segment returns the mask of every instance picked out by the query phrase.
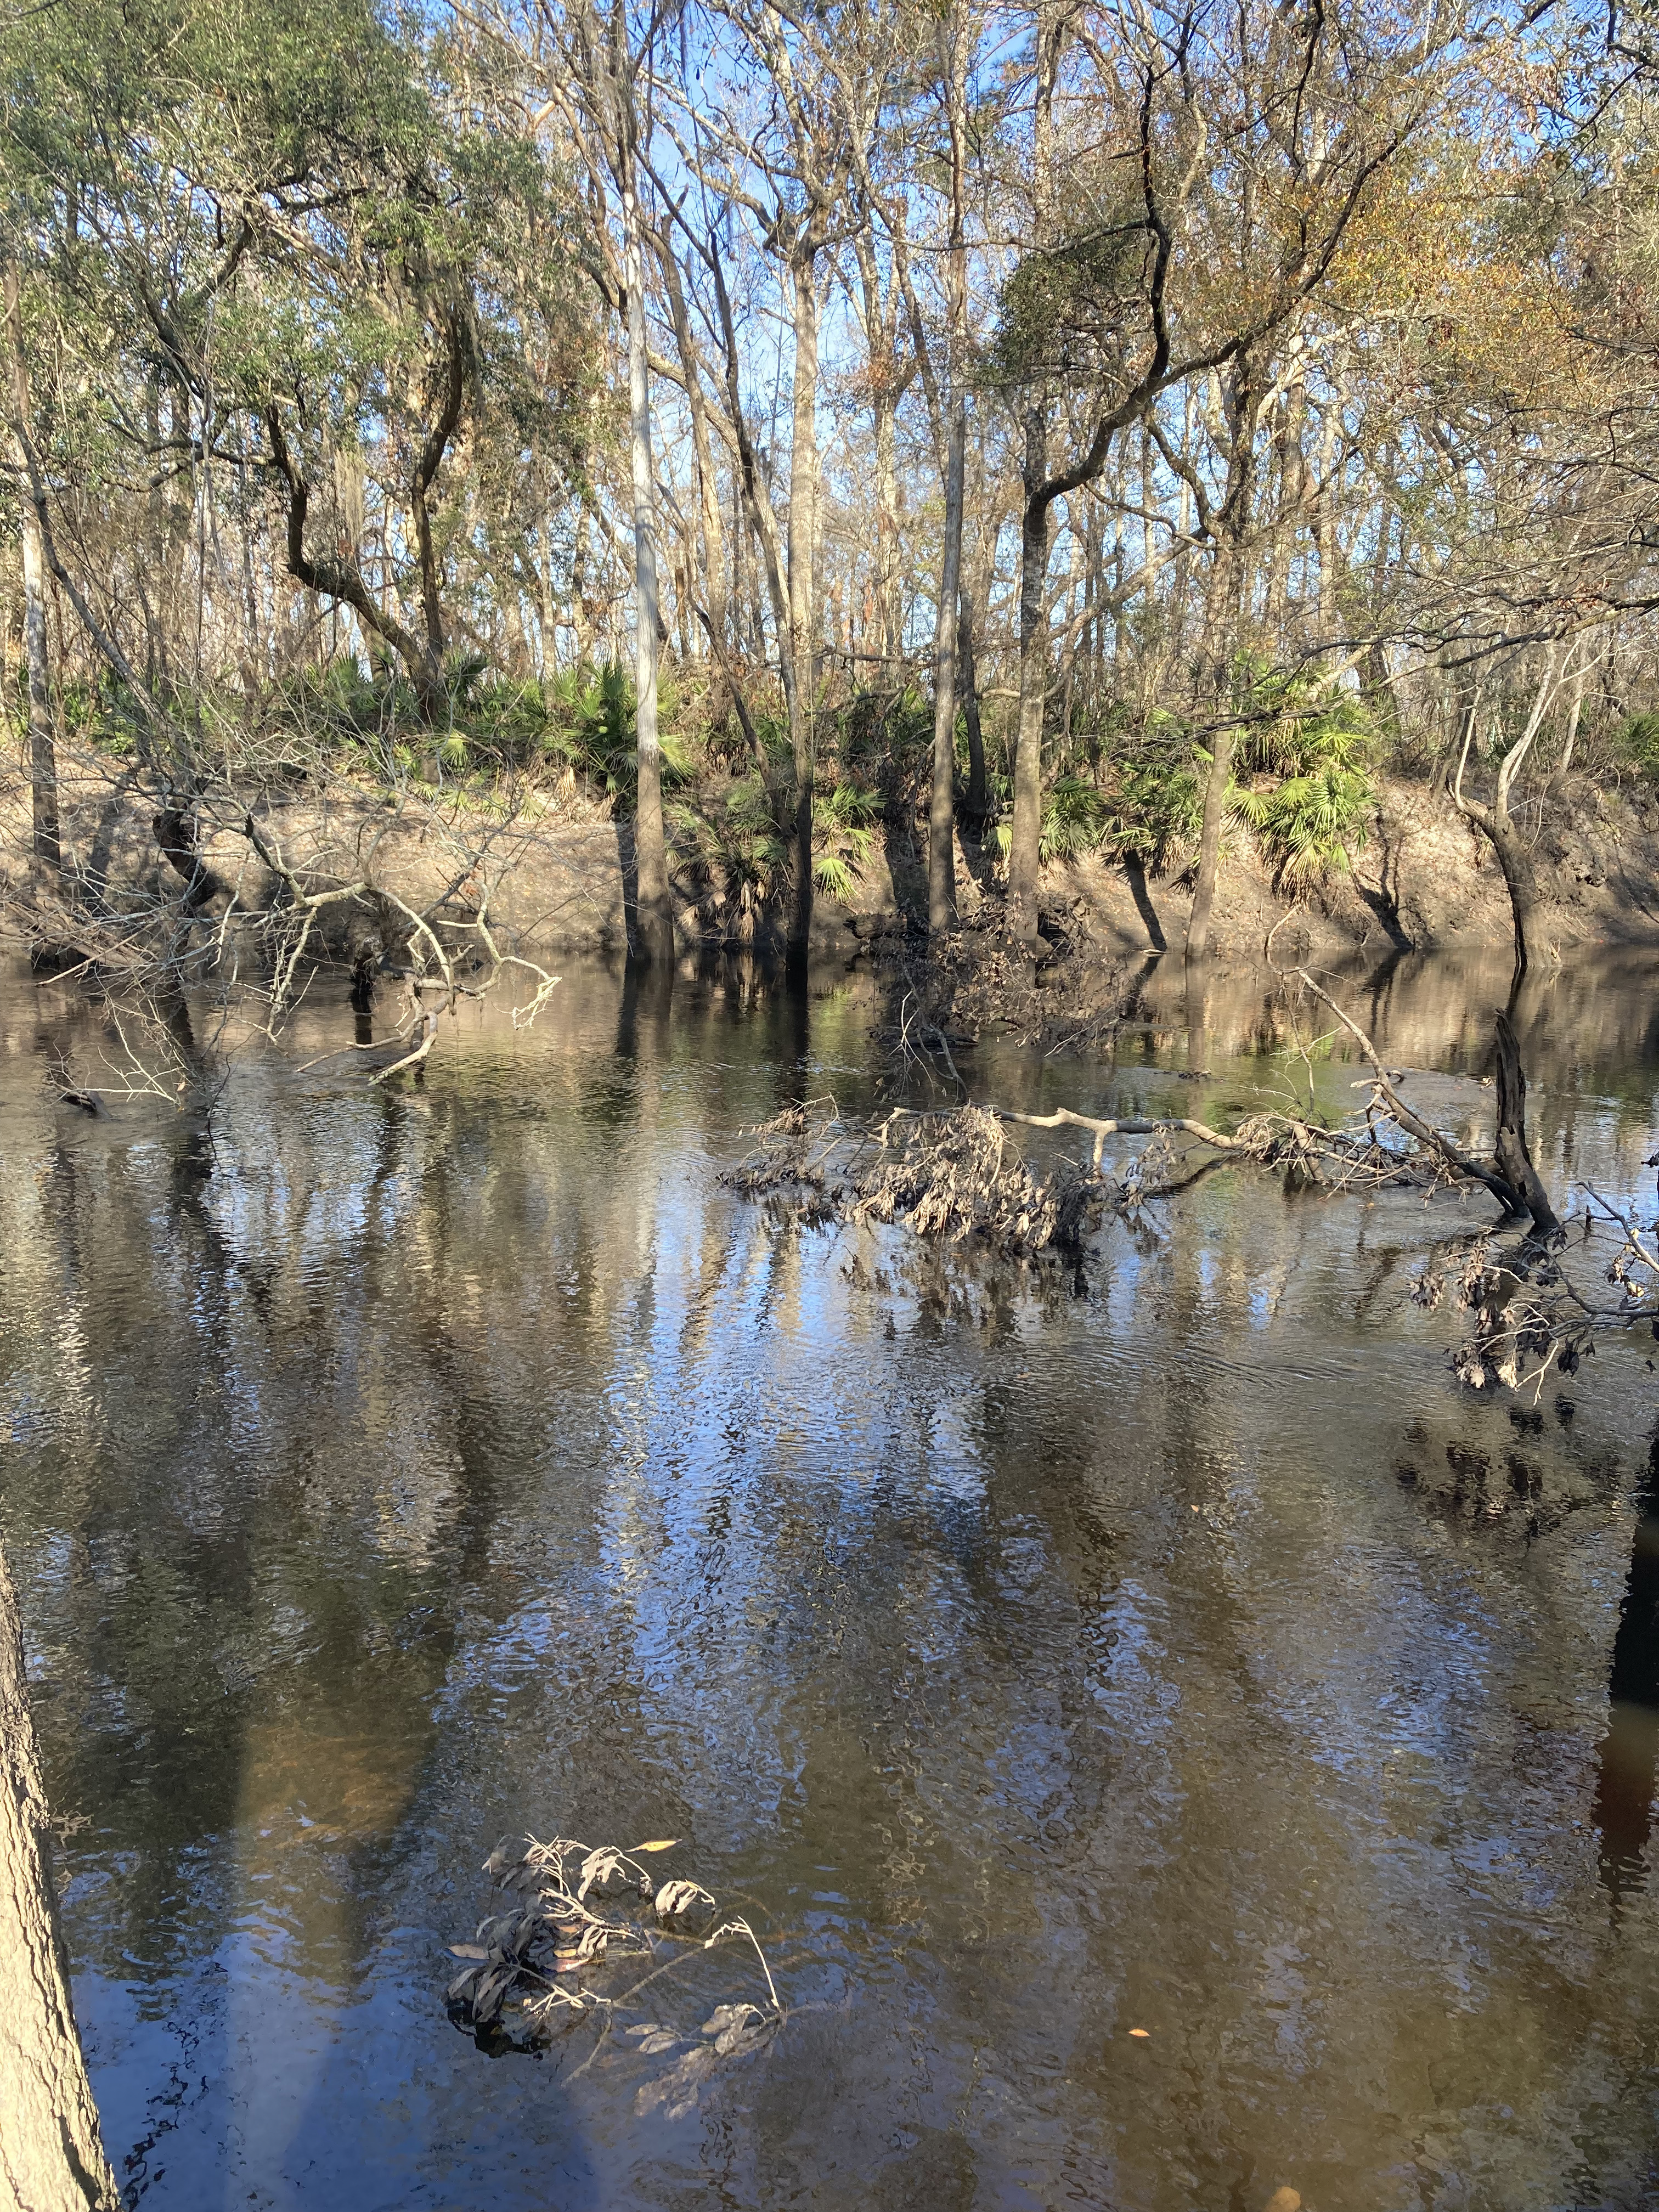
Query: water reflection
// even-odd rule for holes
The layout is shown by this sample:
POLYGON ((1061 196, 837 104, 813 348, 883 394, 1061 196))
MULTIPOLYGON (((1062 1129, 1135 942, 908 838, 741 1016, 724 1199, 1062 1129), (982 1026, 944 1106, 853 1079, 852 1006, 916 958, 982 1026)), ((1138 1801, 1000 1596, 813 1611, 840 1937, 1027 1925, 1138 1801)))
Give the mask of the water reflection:
MULTIPOLYGON (((1449 1382, 1437 1324, 1404 1299, 1415 1255, 1462 1212, 1404 1198, 1331 1205, 1224 1170, 1102 1248, 1085 1297, 976 1286, 955 1303, 884 1267, 880 1238, 781 1237, 717 1184, 748 1127, 805 1095, 871 1096, 869 980, 792 991, 743 963, 675 983, 576 969, 527 1036, 469 1001, 416 1089, 368 1091, 348 1062, 306 1063, 352 1038, 352 1010, 319 994, 283 1055, 238 1066, 210 1133, 146 1105, 97 1125, 58 1114, 37 1084, 45 1039, 86 1036, 75 1002, 23 981, 0 1000, 6 1539, 27 1608, 53 1799, 93 1825, 68 1841, 67 1923, 99 2092, 132 2190, 150 2205, 803 2206, 1261 2208, 1284 2185, 1314 2208, 1638 2203, 1650 2179, 1659 1934, 1632 1885, 1644 1853, 1654 1739, 1638 1757, 1638 1830, 1616 1826, 1607 1693, 1653 1704, 1651 1552, 1631 1557, 1620 1493, 1652 1422, 1643 1364, 1606 1355, 1572 1413, 1522 1426, 1449 1382), (761 1926, 800 2014, 770 2061, 690 2122, 637 2121, 626 2068, 489 2061, 443 2019, 444 1943, 471 1931, 489 1845, 524 1824, 599 1838, 684 1835, 690 1865, 761 1926), (1604 1885, 1616 1860, 1627 1907, 1611 1946, 1604 1885), (1487 1516, 1522 1481, 1539 1516, 1487 1516)), ((1342 1055, 1286 1061, 1297 1036, 1268 978, 1155 963, 1115 1069, 979 1053, 982 1096, 1227 1115, 1297 1079, 1337 1110, 1359 1071, 1342 1055)), ((1651 1131, 1656 1066, 1644 983, 1601 965, 1519 1006, 1544 1173, 1631 1189, 1651 1131)), ((1431 1072, 1474 1126, 1507 972, 1405 960, 1349 980, 1392 1065, 1431 1072)))

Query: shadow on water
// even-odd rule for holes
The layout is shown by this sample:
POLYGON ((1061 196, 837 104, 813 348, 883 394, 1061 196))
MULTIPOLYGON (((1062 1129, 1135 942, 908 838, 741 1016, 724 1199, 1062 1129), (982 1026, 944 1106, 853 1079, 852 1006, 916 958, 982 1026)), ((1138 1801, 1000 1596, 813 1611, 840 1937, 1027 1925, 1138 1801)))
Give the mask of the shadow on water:
POLYGON ((1615 1901, 1645 1889, 1648 1881, 1647 1850, 1651 1832, 1656 1771, 1659 1767, 1659 1435, 1656 1432, 1644 1481, 1635 1498, 1637 1521, 1607 1685, 1611 1710, 1607 1728, 1598 1751, 1595 1816, 1601 1839, 1600 1866, 1603 1880, 1615 1901))

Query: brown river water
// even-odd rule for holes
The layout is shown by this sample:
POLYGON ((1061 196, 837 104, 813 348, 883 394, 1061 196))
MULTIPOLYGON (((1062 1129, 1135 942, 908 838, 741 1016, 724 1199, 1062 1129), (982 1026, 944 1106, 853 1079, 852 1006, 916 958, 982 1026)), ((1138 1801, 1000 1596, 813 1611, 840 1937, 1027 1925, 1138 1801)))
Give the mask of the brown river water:
MULTIPOLYGON (((1454 1321, 1408 1303, 1411 1271, 1462 1202, 1291 1196, 1259 1170, 1220 1170, 1156 1210, 1147 1234, 1104 1229, 1085 1285, 927 1296, 869 1237, 779 1231, 718 1184, 750 1125, 801 1097, 871 1097, 879 999, 868 977, 827 975, 803 996, 738 968, 678 981, 670 1003, 578 963, 528 1034, 494 1002, 466 1006, 416 1086, 369 1091, 351 1060, 305 1065, 356 1034, 343 998, 319 986, 282 1043, 234 1054, 209 1128, 152 1097, 95 1121, 53 1103, 52 1056, 100 1081, 100 1028, 70 991, 0 972, 0 1528, 23 1603, 80 2017, 111 2153, 132 2204, 364 2212, 720 2207, 1254 2212, 1292 2189, 1310 2212, 1505 2212, 1659 2205, 1659 1885, 1650 1880, 1659 1662, 1655 1344, 1630 1338, 1524 1407, 1462 1390, 1445 1364, 1454 1321), (579 2027, 541 2056, 492 2055, 446 2017, 447 1951, 490 1905, 481 1862, 506 1833, 684 1840, 671 1860, 754 1925, 791 2015, 769 2051, 716 2077, 688 2115, 638 2109, 653 2062, 579 2027), (1555 1504, 1542 1529, 1473 1511, 1447 1468, 1510 1463, 1555 1504)), ((1298 1085, 1343 1103, 1359 1070, 1323 1045, 1303 1059, 1268 976, 1239 971, 1194 986, 1164 961, 1110 1061, 982 1050, 966 1064, 978 1097, 1228 1118, 1298 1085)), ((1559 1201, 1583 1179, 1652 1207, 1659 1062, 1652 961, 1602 957, 1531 982, 1516 1007, 1540 1165, 1559 1201)), ((1346 998, 1446 1115, 1476 1126, 1503 969, 1437 958, 1345 978, 1346 998)), ((752 1953, 696 1957, 679 2008, 764 1994, 752 1953)))

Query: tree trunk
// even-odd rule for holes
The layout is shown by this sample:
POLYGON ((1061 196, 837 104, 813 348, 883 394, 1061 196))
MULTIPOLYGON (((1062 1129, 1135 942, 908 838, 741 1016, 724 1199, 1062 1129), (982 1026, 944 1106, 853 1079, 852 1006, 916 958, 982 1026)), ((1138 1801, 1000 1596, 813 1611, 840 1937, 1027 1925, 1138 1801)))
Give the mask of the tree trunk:
POLYGON ((1210 769, 1206 787, 1197 874, 1185 950, 1188 960, 1202 960, 1208 952, 1221 833, 1233 751, 1233 732, 1219 727, 1213 732, 1210 769))
MULTIPOLYGON (((23 625, 27 696, 27 727, 33 852, 36 859, 55 870, 62 866, 57 775, 49 677, 46 598, 46 569, 40 519, 29 497, 20 499, 22 574, 24 597, 23 625)), ((15 264, 7 263, 4 276, 4 308, 9 352, 13 404, 20 436, 29 434, 30 399, 22 332, 20 276, 15 264)))
POLYGON ((966 84, 963 29, 958 8, 953 6, 939 38, 951 159, 951 204, 947 278, 948 362, 951 397, 945 471, 944 537, 935 636, 935 720, 928 837, 929 933, 934 938, 955 927, 957 920, 954 803, 955 744, 966 436, 967 286, 965 250, 966 84))
POLYGON ((699 504, 704 599, 710 622, 724 644, 726 635, 726 562, 723 517, 709 433, 700 362, 685 300, 683 276, 674 251, 672 225, 665 219, 657 235, 688 402, 699 504))
POLYGON ((1529 1153, 1525 1134, 1526 1081, 1513 1029, 1506 1014, 1499 1014, 1496 1027, 1496 1131, 1493 1153, 1498 1168, 1531 1216, 1539 1235, 1547 1237, 1559 1233, 1561 1225, 1549 1201, 1529 1153))
POLYGON ((979 836, 989 807, 988 782, 977 680, 975 634, 979 599, 970 581, 963 585, 959 599, 957 659, 969 753, 969 779, 962 812, 979 836))
POLYGON ((1540 901, 1533 856, 1517 823, 1492 815, 1482 825, 1491 842, 1506 884, 1511 907, 1516 971, 1525 973, 1538 940, 1537 920, 1540 901))
POLYGON ((1207 641, 1203 690, 1212 716, 1212 759, 1206 788, 1197 878, 1185 949, 1188 958, 1202 959, 1208 951, 1221 835, 1235 744, 1231 717, 1233 668, 1247 585, 1245 542, 1250 528, 1256 465, 1256 434, 1261 404, 1254 362, 1242 355, 1234 366, 1228 400, 1228 472, 1224 495, 1215 514, 1216 555, 1206 603, 1207 641))
MULTIPOLYGON (((1017 941, 1034 945, 1037 936, 1042 767, 1042 738, 1046 702, 1049 635, 1046 594, 1051 498, 1047 494, 1048 394, 1039 392, 1025 413, 1018 631, 1018 703, 1013 769, 1013 813, 1009 854, 1006 913, 1008 934, 1017 941)), ((1033 234, 1039 247, 1047 243, 1055 177, 1053 101, 1069 18, 1054 0, 1041 0, 1036 12, 1033 115, 1033 234)))
POLYGON ((636 910, 634 955, 644 963, 672 965, 674 955, 673 921, 669 891, 661 794, 658 687, 659 610, 640 212, 634 191, 624 189, 625 254, 635 575, 635 647, 637 782, 635 839, 636 910))
MULTIPOLYGON (((936 937, 957 926, 957 901, 954 862, 954 772, 966 406, 965 392, 958 386, 952 398, 948 442, 944 542, 935 641, 935 715, 928 834, 929 933, 936 937)), ((959 365, 953 364, 953 379, 960 374, 959 365)))
POLYGON ((104 2148, 73 2011, 51 1869, 48 1817, 27 1690, 20 1617, 3 1553, 0 1553, 0 2212, 118 2212, 119 2195, 104 2148))
POLYGON ((1046 473, 1046 405, 1041 399, 1026 411, 1024 480, 1027 494, 1023 511, 1019 612, 1019 690, 1014 769, 1013 815, 1008 868, 1007 911, 1009 933, 1021 942, 1034 943, 1038 933, 1038 878, 1042 797, 1042 738, 1046 702, 1049 635, 1046 596, 1049 542, 1049 504, 1041 495, 1046 473))
POLYGON ((814 728, 819 683, 817 574, 819 472, 816 404, 818 375, 818 310, 816 241, 808 237, 791 258, 794 351, 790 495, 787 525, 787 574, 796 694, 791 720, 794 782, 793 900, 787 936, 787 955, 792 964, 804 964, 810 940, 812 906, 812 830, 815 764, 814 728))
POLYGON ((1200 961, 1208 952, 1220 842, 1234 749, 1234 732, 1226 716, 1230 703, 1231 648, 1243 567, 1240 547, 1230 533, 1219 544, 1206 609, 1206 624, 1212 641, 1206 689, 1213 716, 1210 767, 1206 787, 1196 881, 1185 947, 1188 958, 1200 961))

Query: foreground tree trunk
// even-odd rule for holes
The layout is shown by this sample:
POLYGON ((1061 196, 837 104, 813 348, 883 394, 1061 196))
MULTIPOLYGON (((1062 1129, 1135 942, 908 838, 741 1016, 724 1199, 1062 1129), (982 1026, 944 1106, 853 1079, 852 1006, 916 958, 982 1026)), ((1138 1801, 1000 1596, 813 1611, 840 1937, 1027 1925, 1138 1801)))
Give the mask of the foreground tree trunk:
POLYGON ((0 1553, 0 2212, 118 2212, 119 2195, 104 2148, 74 2015, 52 1885, 46 1807, 27 1692, 20 1617, 3 1553, 0 1553))
MULTIPOLYGON (((58 787, 48 672, 44 552, 39 514, 27 496, 20 503, 33 843, 35 858, 55 870, 61 865, 58 787)), ((23 347, 20 276, 15 264, 7 263, 4 274, 4 304, 13 404, 19 436, 28 436, 30 408, 27 372, 23 347)))

